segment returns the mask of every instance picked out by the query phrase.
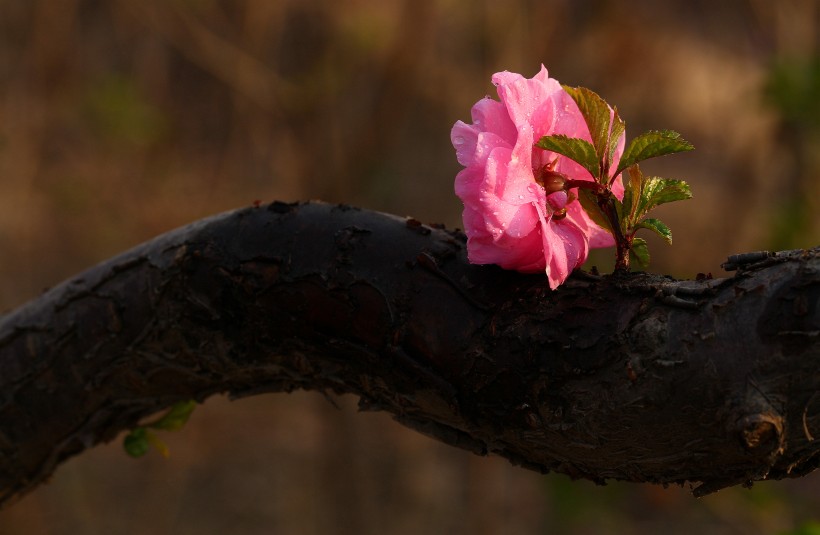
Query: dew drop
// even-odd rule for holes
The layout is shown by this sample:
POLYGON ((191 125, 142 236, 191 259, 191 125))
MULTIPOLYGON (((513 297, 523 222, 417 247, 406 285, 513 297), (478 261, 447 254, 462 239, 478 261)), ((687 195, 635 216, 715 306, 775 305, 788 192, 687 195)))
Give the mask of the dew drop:
POLYGON ((453 144, 456 146, 460 146, 464 144, 466 142, 465 141, 464 137, 460 136, 456 136, 453 140, 453 144))

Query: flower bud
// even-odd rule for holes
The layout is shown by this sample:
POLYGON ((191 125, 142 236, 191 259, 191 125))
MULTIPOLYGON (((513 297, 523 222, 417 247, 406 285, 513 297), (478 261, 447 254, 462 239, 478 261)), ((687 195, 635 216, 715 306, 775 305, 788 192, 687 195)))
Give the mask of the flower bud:
POLYGON ((564 174, 549 170, 545 166, 535 178, 537 183, 539 183, 544 189, 546 194, 549 195, 556 192, 564 190, 567 178, 564 174))

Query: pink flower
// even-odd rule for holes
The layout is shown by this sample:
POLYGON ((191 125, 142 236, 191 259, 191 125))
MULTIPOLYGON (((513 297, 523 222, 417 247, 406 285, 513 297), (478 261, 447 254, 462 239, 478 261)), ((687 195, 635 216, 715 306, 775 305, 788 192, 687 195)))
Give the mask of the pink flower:
MULTIPOLYGON (((533 146, 544 135, 559 134, 591 140, 587 126, 576 104, 556 80, 550 78, 542 64, 541 71, 531 79, 507 71, 494 74, 492 81, 497 88, 500 102, 484 97, 472 107, 472 125, 457 120, 450 133, 459 163, 465 166, 455 179, 455 191, 464 203, 463 219, 468 241, 468 255, 470 262, 478 264, 497 264, 504 268, 525 272, 546 271, 552 290, 564 282, 571 272, 586 260, 589 248, 613 246, 614 242, 611 235, 592 222, 577 200, 577 191, 549 193, 535 179, 546 167, 576 180, 593 180, 588 171, 571 159, 533 146)), ((618 196, 622 196, 623 188, 619 181, 612 188, 618 196)), ((623 150, 623 136, 616 153, 616 163, 623 150)))

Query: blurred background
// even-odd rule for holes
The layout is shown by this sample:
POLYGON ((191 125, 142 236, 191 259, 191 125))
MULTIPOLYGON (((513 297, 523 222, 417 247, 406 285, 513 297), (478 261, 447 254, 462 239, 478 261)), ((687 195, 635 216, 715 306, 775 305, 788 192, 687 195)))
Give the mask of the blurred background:
MULTIPOLYGON (((7 311, 82 269, 163 232, 208 215, 261 201, 323 199, 460 227, 461 204, 451 191, 457 166, 448 133, 456 119, 469 120, 471 105, 486 94, 495 95, 489 76, 502 69, 533 76, 543 62, 561 82, 590 87, 619 108, 630 137, 649 128, 675 129, 696 145, 696 152, 650 161, 644 171, 690 182, 696 199, 657 210, 676 235, 673 248, 649 236, 653 271, 691 278, 700 272, 721 276, 720 262, 729 254, 753 250, 807 247, 820 243, 820 56, 818 52, 819 6, 812 0, 653 1, 561 0, 498 2, 494 0, 236 0, 0 0, 0 281, 0 307, 7 311)), ((98 447, 60 467, 50 483, 0 513, 0 534, 173 534, 270 533, 304 534, 683 533, 717 534, 820 533, 820 473, 790 482, 767 482, 694 500, 687 489, 613 483, 603 488, 557 475, 540 476, 493 458, 478 458, 408 431, 381 414, 356 414, 354 399, 337 398, 338 409, 317 393, 260 396, 235 402, 215 397, 199 408, 183 431, 167 437, 172 456, 130 460, 116 443, 98 447)), ((600 266, 612 265, 608 251, 590 260, 600 266)))

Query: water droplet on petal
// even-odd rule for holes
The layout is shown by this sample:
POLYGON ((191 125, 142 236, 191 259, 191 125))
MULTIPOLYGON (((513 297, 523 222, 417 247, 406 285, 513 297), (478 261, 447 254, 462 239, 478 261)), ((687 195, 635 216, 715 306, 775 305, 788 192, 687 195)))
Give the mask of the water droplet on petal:
POLYGON ((463 136, 456 136, 453 140, 453 144, 456 146, 460 146, 464 144, 465 142, 465 140, 463 136))

